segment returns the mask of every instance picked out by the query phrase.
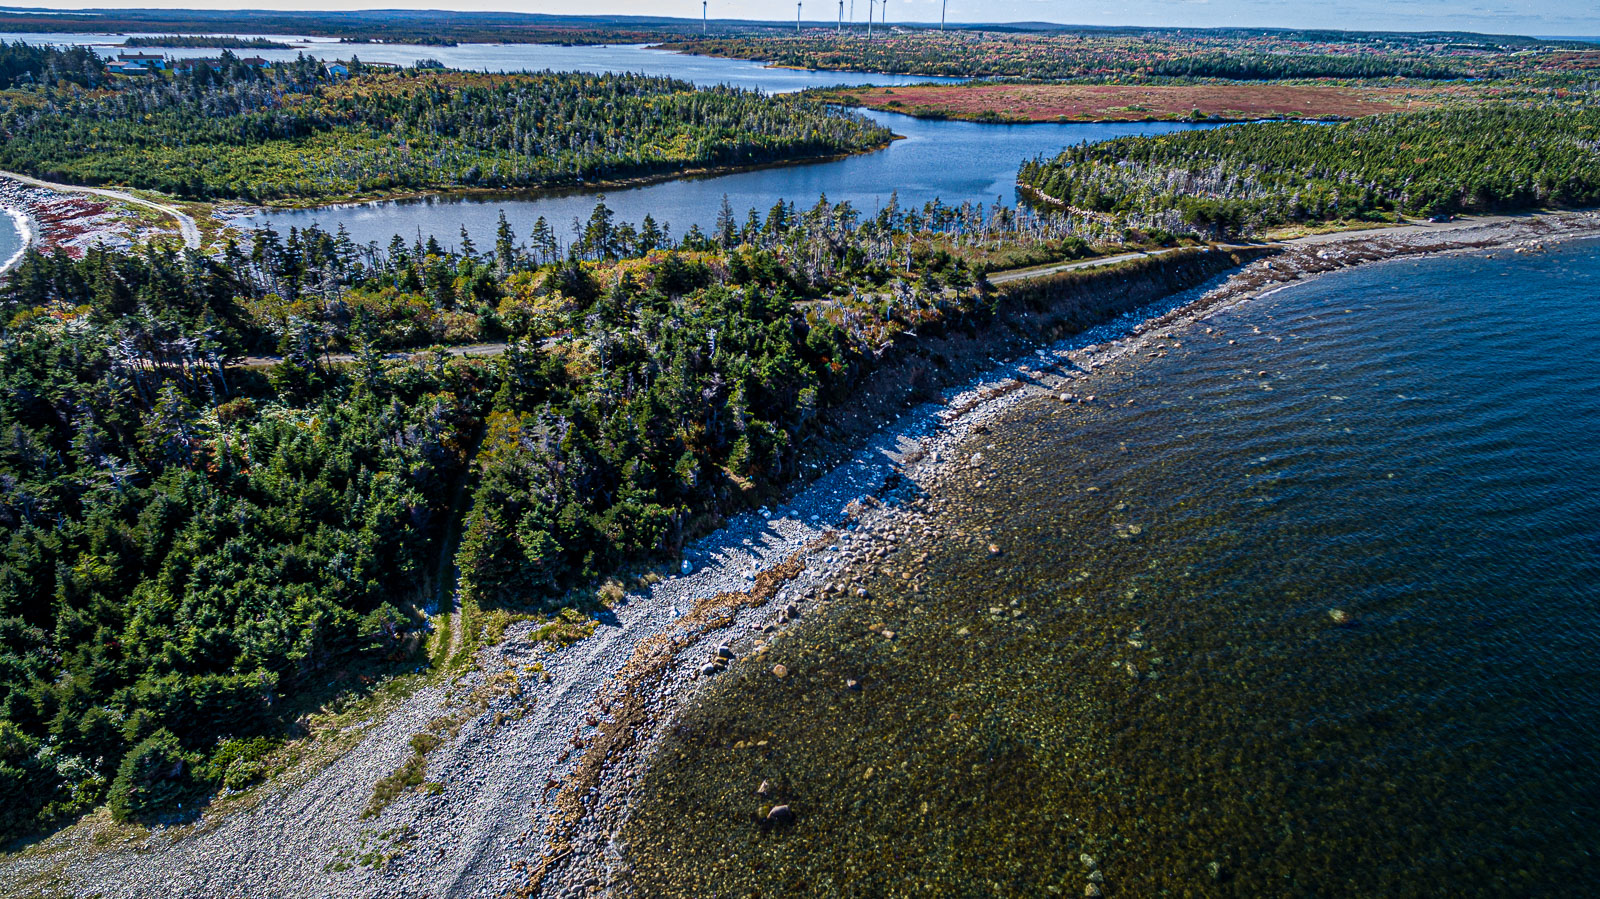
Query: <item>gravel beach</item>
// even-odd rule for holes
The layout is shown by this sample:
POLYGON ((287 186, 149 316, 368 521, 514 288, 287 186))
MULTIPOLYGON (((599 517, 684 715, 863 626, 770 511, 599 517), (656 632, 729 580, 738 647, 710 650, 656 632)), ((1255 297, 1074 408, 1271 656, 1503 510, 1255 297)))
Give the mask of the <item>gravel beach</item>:
MULTIPOLYGON (((613 839, 628 810, 629 786, 648 764, 652 746, 699 684, 729 666, 754 664, 791 619, 826 614, 828 605, 850 601, 853 571, 903 534, 938 534, 940 525, 921 498, 978 469, 970 439, 1015 403, 1044 399, 1064 403, 1092 403, 1092 371, 1131 363, 1173 327, 1203 327, 1204 316, 1317 274, 1380 259, 1439 252, 1536 252, 1546 243, 1600 234, 1600 214, 1566 213, 1301 239, 1222 278, 1018 359, 999 361, 981 379, 889 421, 848 460, 802 488, 783 506, 741 516, 686 549, 687 571, 627 597, 599 620, 594 635, 556 652, 531 637, 532 624, 513 625, 500 643, 480 651, 477 667, 453 681, 425 687, 347 734, 355 746, 326 764, 306 764, 191 824, 129 835, 99 813, 0 861, 0 896, 57 895, 122 897, 305 896, 376 897, 578 896, 609 893, 626 873, 626 849, 613 839), (452 735, 428 754, 425 781, 435 788, 407 790, 375 817, 361 817, 376 781, 396 770, 412 752, 411 737, 450 713, 463 716, 452 735)), ((0 206, 7 203, 15 187, 0 184, 0 206)))

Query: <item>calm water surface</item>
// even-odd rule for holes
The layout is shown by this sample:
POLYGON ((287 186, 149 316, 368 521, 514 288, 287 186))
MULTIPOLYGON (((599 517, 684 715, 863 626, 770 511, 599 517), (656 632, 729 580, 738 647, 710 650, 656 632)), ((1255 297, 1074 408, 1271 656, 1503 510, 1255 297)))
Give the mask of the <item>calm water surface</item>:
POLYGON ((868 580, 872 594, 808 619, 757 662, 739 665, 707 688, 656 757, 624 836, 643 895, 1082 896, 1096 870, 1106 896, 1590 896, 1600 879, 1594 844, 1600 829, 1600 375, 1588 349, 1600 341, 1600 242, 1534 256, 1400 261, 1332 275, 1174 331, 1163 356, 1090 376, 1094 408, 1033 401, 966 448, 986 454, 981 480, 938 497, 940 534, 892 554, 868 580), (796 824, 764 832, 756 820, 768 802, 789 802, 796 824), (775 786, 771 800, 754 795, 762 779, 775 786))
MULTIPOLYGON (((492 242, 502 210, 518 235, 525 238, 542 215, 564 240, 571 237, 573 219, 587 220, 600 194, 622 221, 638 223, 648 214, 679 236, 693 226, 712 227, 725 195, 741 219, 751 207, 764 214, 779 199, 809 207, 824 195, 834 202, 847 200, 868 215, 887 205, 897 192, 900 204, 919 207, 929 201, 1015 204, 1015 173, 1023 160, 1042 154, 1053 155, 1066 146, 1137 134, 1156 134, 1209 126, 1173 123, 1059 124, 1006 125, 924 120, 887 112, 866 113, 906 138, 881 151, 839 160, 690 179, 619 190, 582 190, 487 199, 435 199, 258 212, 235 219, 248 228, 268 222, 281 229, 315 224, 332 232, 342 225, 358 243, 386 244, 397 234, 409 239, 430 235, 454 245, 464 227, 479 246, 492 242)), ((778 92, 844 84, 899 84, 962 79, 767 68, 759 63, 670 53, 639 45, 585 47, 521 44, 475 44, 449 48, 340 44, 333 41, 275 37, 306 45, 292 51, 247 51, 271 59, 291 59, 301 52, 325 59, 359 56, 365 60, 408 64, 421 57, 433 57, 454 68, 511 71, 641 72, 678 77, 703 86, 727 84, 778 92)), ((56 44, 93 43, 106 55, 117 53, 121 35, 52 34, 40 35, 0 34, 0 39, 56 44)), ((215 51, 160 49, 173 56, 214 55, 215 51)))
MULTIPOLYGON (((704 178, 683 179, 641 187, 603 192, 605 202, 621 221, 639 223, 647 213, 681 236, 692 224, 707 230, 714 224, 724 195, 742 220, 751 207, 764 214, 780 198, 808 208, 824 195, 832 202, 847 201, 869 215, 886 206, 896 193, 901 206, 919 206, 936 198, 954 206, 966 202, 1015 204, 1015 176, 1022 161, 1040 154, 1055 154, 1068 145, 1136 134, 1155 134, 1210 126, 1173 123, 1042 124, 1006 125, 917 119, 896 113, 868 112, 870 116, 904 137, 884 150, 828 162, 777 167, 704 178)), ((357 242, 386 244, 397 233, 411 240, 420 232, 453 243, 464 225, 480 247, 492 239, 502 210, 518 235, 526 238, 538 216, 544 216, 564 240, 570 239, 573 218, 586 221, 596 204, 596 191, 577 191, 515 199, 444 199, 352 205, 303 210, 270 210, 240 218, 240 224, 252 226, 269 221, 278 230, 315 224, 331 232, 342 224, 357 242)))

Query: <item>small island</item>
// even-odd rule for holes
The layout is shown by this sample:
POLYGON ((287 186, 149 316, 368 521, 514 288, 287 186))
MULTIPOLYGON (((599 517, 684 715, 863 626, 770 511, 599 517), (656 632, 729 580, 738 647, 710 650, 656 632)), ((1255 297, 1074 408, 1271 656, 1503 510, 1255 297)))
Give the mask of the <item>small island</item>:
POLYGON ((226 35, 156 35, 152 36, 131 36, 121 45, 127 48, 189 48, 212 49, 285 50, 293 49, 295 45, 260 37, 245 37, 226 35))

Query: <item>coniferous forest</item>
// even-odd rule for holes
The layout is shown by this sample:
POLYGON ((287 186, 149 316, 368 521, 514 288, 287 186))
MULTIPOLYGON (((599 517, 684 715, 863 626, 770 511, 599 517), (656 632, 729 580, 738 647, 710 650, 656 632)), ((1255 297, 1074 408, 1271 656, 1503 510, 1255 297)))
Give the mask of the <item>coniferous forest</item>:
POLYGON ((534 188, 658 176, 694 169, 753 165, 861 151, 887 143, 889 131, 860 116, 812 99, 722 87, 703 90, 662 76, 562 73, 491 75, 423 69, 367 74, 357 60, 352 78, 336 78, 310 57, 262 70, 226 53, 219 69, 201 66, 179 74, 110 79, 87 61, 61 53, 43 61, 19 57, 34 52, 13 47, 0 53, 18 69, 51 71, 51 87, 0 95, 0 168, 72 183, 129 185, 191 198, 320 201, 383 193, 482 188, 534 188))
POLYGON ((874 218, 826 200, 807 210, 783 203, 741 219, 725 206, 715 231, 672 238, 652 223, 617 223, 602 203, 575 241, 561 248, 543 219, 515 231, 505 222, 495 246, 448 251, 431 241, 361 249, 335 233, 263 231, 215 256, 150 248, 140 253, 30 254, 0 291, 0 524, 5 542, 0 584, 0 835, 19 835, 109 801, 116 815, 135 821, 221 787, 249 785, 307 698, 350 689, 349 673, 414 666, 423 652, 429 614, 447 607, 454 587, 471 609, 555 610, 590 595, 570 592, 627 564, 669 560, 686 538, 801 474, 801 463, 829 441, 828 409, 845 404, 899 334, 968 327, 998 312, 982 288, 983 247, 1034 245, 1056 257, 1089 252, 1086 244, 1001 208, 884 209, 874 218), (475 339, 506 342, 496 357, 454 358, 441 349, 408 359, 385 359, 386 349, 475 339), (248 353, 277 354, 262 364, 238 365, 248 353))
POLYGON ((1175 211, 1184 227, 1222 236, 1247 235, 1282 224, 1504 211, 1540 207, 1581 207, 1600 203, 1600 109, 1487 105, 1364 118, 1338 124, 1265 123, 1147 138, 1127 138, 1069 148, 1053 160, 1034 160, 1022 165, 1018 182, 1046 202, 1081 210, 1117 215, 1175 211))
MULTIPOLYGON (((1600 112, 1577 105, 1480 104, 1326 124, 1264 123, 1078 146, 1022 165, 1019 181, 1040 208, 889 204, 870 217, 845 203, 721 211, 714 228, 675 235, 651 219, 620 223, 602 201, 568 236, 545 221, 502 221, 492 246, 396 237, 387 247, 354 244, 343 232, 258 230, 200 252, 157 247, 27 254, 0 288, 0 841, 35 832, 107 803, 119 821, 148 820, 181 803, 252 784, 309 706, 429 661, 429 629, 450 606, 541 615, 594 600, 595 585, 618 570, 671 560, 687 541, 790 485, 845 439, 840 423, 868 380, 939 334, 1006 330, 1006 315, 1031 300, 988 284, 984 272, 1128 249, 1258 234, 1279 225, 1595 204, 1600 198, 1600 112)), ((383 193, 570 185, 855 152, 890 140, 883 127, 820 101, 634 75, 487 75, 422 68, 335 76, 313 59, 259 69, 228 53, 219 67, 133 78, 110 76, 94 53, 0 44, 0 167, 75 183, 132 185, 187 197, 309 202, 383 193)), ((1394 58, 1471 77, 1484 59, 1434 61, 1402 46, 1394 58)), ((932 351, 916 358, 919 386, 934 382, 949 363, 932 351)), ((1238 77, 1288 63, 1263 50, 1238 77)))

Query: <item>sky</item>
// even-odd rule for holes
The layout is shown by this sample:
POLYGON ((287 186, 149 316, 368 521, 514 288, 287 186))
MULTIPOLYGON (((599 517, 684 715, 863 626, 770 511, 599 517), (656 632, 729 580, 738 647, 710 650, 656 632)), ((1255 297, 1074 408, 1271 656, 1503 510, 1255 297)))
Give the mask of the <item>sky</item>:
MULTIPOLYGON (((1359 30, 1452 30, 1533 35, 1600 36, 1600 4, 1590 0, 1329 0, 1313 3, 1274 0, 947 0, 950 22, 1048 21, 1069 24, 1104 25, 1311 27, 1359 30)), ((527 0, 509 3, 495 0, 190 0, 166 4, 156 0, 91 0, 81 3, 23 2, 15 4, 64 9, 95 7, 147 7, 241 9, 261 8, 315 10, 389 8, 466 9, 559 14, 575 12, 570 0, 527 0)), ((700 17, 698 0, 593 0, 582 12, 700 17)), ((791 0, 710 0, 710 17, 792 20, 796 10, 791 0)), ((888 22, 938 22, 941 0, 888 0, 888 22)), ((809 0, 804 11, 806 20, 832 20, 837 14, 837 0, 809 0)), ((865 21, 867 0, 846 0, 846 10, 854 3, 857 21, 865 21)))

